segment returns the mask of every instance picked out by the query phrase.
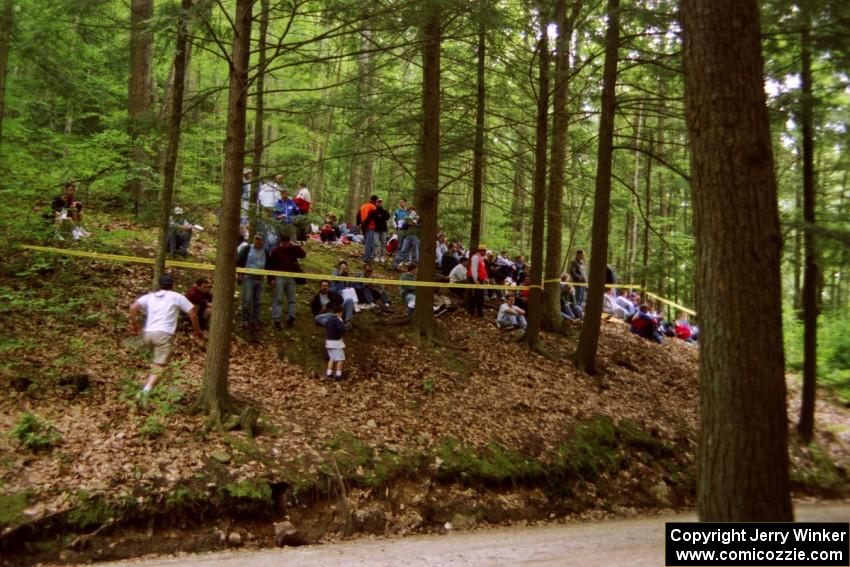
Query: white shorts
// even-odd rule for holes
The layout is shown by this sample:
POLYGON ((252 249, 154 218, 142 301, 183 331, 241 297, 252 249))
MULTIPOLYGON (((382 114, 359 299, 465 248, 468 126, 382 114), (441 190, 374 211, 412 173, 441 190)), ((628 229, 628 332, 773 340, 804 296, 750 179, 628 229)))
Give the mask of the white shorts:
POLYGON ((330 361, 335 362, 340 362, 345 360, 345 350, 342 348, 328 348, 327 351, 330 361))

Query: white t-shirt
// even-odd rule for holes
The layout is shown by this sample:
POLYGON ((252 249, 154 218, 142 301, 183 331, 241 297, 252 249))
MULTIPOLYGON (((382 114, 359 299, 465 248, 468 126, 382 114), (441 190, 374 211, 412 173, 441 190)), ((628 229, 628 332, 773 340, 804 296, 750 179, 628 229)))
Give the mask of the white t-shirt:
POLYGON ((449 274, 449 279, 450 283, 465 283, 467 278, 467 268, 461 264, 459 264, 453 268, 449 274))
POLYGON ((135 300, 147 313, 144 331, 149 332, 157 331, 171 334, 175 333, 180 309, 187 313, 195 306, 182 294, 169 290, 162 290, 155 292, 149 293, 135 300))
POLYGON ((272 181, 268 181, 261 185, 258 194, 258 201, 261 206, 267 208, 273 208, 278 200, 281 196, 280 188, 276 182, 272 181))
POLYGON ((295 198, 299 198, 309 203, 311 202, 311 196, 309 191, 307 187, 301 187, 296 194, 295 198))

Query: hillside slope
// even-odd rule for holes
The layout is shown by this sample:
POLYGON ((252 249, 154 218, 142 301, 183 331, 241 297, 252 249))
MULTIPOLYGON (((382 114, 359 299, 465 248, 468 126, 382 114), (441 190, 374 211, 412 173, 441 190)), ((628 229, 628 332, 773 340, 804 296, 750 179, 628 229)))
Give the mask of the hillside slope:
MULTIPOLYGON (((146 288, 150 270, 144 266, 14 252, 0 274, 3 326, 0 342, 0 432, 27 429, 31 435, 0 435, 0 522, 3 548, 30 558, 120 557, 155 549, 201 549, 226 545, 224 534, 235 530, 256 546, 273 544, 273 522, 289 518, 308 541, 360 532, 395 533, 455 526, 555 518, 584 513, 634 514, 638 511, 693 505, 695 436, 698 426, 697 348, 678 341, 655 345, 631 335, 620 322, 605 322, 600 345, 601 376, 593 378, 578 373, 567 360, 577 337, 542 336, 554 360, 532 354, 493 324, 494 310, 478 321, 458 310, 438 319, 441 330, 455 349, 417 344, 405 327, 386 323, 404 316, 361 312, 347 337, 347 379, 338 383, 323 379, 323 331, 312 323, 307 302, 315 291, 313 282, 299 287, 297 325, 283 332, 266 325, 255 337, 238 330, 232 346, 230 392, 261 410, 259 435, 251 440, 240 432, 210 432, 204 416, 185 413, 198 391, 204 353, 187 332, 178 333, 172 379, 165 381, 148 407, 139 409, 133 397, 148 367, 145 355, 126 346, 126 309, 146 288), (134 529, 136 525, 163 526, 187 532, 167 542, 134 529), (25 448, 26 439, 45 442, 43 448, 25 448), (82 539, 63 535, 71 532, 100 536, 82 539)), ((799 485, 838 494, 847 487, 850 412, 831 406, 815 449, 795 452, 799 485)), ((310 243, 304 269, 327 274, 337 259, 351 259, 352 251, 310 243)), ((199 274, 180 270, 176 289, 185 290, 199 274)), ((271 292, 266 290, 263 317, 269 319, 271 292)))

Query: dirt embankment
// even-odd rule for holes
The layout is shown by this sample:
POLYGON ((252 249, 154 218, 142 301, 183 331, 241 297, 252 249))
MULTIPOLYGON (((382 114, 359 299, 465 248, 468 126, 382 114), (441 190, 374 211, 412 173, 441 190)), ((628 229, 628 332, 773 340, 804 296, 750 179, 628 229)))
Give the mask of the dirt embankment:
MULTIPOLYGON (((403 316, 361 312, 348 336, 347 379, 340 383, 324 381, 322 335, 309 316, 310 284, 298 288, 298 318, 293 329, 277 331, 270 325, 254 336, 238 333, 233 344, 229 384, 234 396, 261 409, 258 435, 252 439, 235 430, 222 434, 208 428, 205 418, 185 411, 198 392, 204 353, 187 334, 178 334, 171 379, 160 388, 147 408, 138 408, 133 397, 146 370, 145 356, 124 346, 127 306, 147 286, 148 270, 131 265, 13 256, 0 272, 0 292, 6 299, 0 373, 0 431, 20 433, 0 436, 0 544, 11 561, 106 559, 157 551, 198 550, 238 545, 273 546, 287 520, 295 528, 294 543, 362 534, 397 534, 490 524, 533 522, 575 516, 633 515, 646 510, 687 507, 693 504, 695 434, 697 430, 697 349, 676 340, 657 346, 632 335, 619 322, 604 323, 600 349, 601 375, 594 379, 576 372, 566 358, 575 345, 575 337, 543 335, 552 360, 530 353, 489 321, 472 319, 458 310, 438 319, 444 340, 458 349, 421 344, 402 327, 386 325, 387 318, 403 316)), ((847 409, 831 407, 816 448, 795 453, 798 485, 838 493, 846 489, 847 431, 836 424, 849 422, 847 409)), ((345 253, 311 245, 305 269, 324 272, 345 253)), ((181 273, 178 288, 185 289, 198 274, 181 273)))

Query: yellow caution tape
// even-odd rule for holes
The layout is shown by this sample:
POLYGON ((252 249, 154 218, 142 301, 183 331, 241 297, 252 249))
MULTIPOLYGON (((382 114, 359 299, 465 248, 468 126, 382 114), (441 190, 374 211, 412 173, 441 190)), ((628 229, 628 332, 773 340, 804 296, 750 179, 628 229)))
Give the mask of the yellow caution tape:
MULTIPOLYGON (((491 289, 511 291, 519 291, 543 287, 534 285, 528 286, 465 283, 432 282, 411 280, 410 281, 321 274, 276 271, 260 269, 236 268, 237 273, 298 278, 313 280, 342 281, 349 282, 401 286, 467 289, 491 289)), ((31 245, 21 245, 22 248, 41 252, 122 262, 139 263, 153 265, 155 261, 153 258, 111 254, 31 245)), ((215 266, 211 264, 190 262, 174 260, 166 260, 166 266, 205 271, 214 271, 215 266)), ((691 315, 696 315, 695 311, 647 291, 646 295, 691 315)), ((610 288, 640 288, 635 284, 606 284, 610 288)), ((579 283, 569 282, 573 286, 587 287, 588 283, 579 283)), ((560 279, 544 280, 544 283, 560 282, 560 279)))
MULTIPOLYGON (((373 278, 294 272, 275 271, 262 269, 242 268, 236 268, 236 272, 245 274, 289 277, 313 280, 343 281, 347 282, 424 287, 433 287, 471 289, 485 289, 524 290, 538 286, 518 286, 486 284, 435 282, 373 278)), ((77 250, 55 248, 31 245, 21 245, 22 248, 41 252, 91 258, 112 261, 149 264, 153 265, 156 260, 149 258, 92 252, 77 250)), ((210 264, 171 260, 166 260, 166 266, 206 271, 214 271, 215 266, 210 264)))
POLYGON ((688 308, 666 299, 651 292, 646 292, 646 296, 655 299, 682 311, 692 316, 696 316, 696 312, 688 308))

